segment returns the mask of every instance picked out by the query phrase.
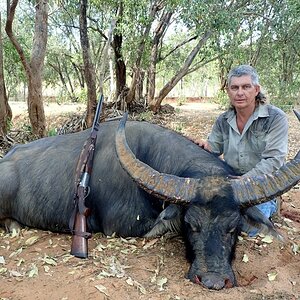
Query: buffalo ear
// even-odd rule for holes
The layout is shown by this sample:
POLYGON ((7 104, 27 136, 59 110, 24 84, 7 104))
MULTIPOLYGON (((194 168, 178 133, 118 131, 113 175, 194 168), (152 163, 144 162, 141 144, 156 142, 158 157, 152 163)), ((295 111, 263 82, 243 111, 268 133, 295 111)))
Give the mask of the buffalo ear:
POLYGON ((268 234, 273 236, 277 239, 284 242, 284 238, 277 232, 272 223, 257 207, 253 206, 242 210, 242 215, 240 227, 242 231, 247 233, 253 231, 258 230, 259 233, 268 234))
POLYGON ((149 238, 160 236, 161 236, 169 232, 178 234, 181 232, 182 228, 182 207, 177 205, 171 204, 161 212, 157 218, 152 228, 149 232, 144 235, 144 237, 149 238))

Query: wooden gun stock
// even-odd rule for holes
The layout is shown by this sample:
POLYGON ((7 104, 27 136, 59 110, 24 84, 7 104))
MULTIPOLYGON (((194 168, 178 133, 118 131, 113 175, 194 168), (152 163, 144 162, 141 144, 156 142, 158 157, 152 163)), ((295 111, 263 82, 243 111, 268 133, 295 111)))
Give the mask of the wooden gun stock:
POLYGON ((88 243, 87 238, 88 240, 89 236, 87 232, 86 220, 86 216, 77 212, 75 218, 74 233, 72 237, 71 254, 79 258, 87 258, 88 256, 88 243))

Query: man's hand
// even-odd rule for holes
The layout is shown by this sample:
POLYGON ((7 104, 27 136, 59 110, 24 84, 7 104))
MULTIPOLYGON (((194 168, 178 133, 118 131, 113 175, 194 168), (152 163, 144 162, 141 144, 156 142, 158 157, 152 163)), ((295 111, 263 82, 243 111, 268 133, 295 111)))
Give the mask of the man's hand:
POLYGON ((187 137, 196 144, 199 145, 199 146, 207 151, 211 152, 211 148, 208 142, 208 141, 201 139, 195 139, 191 137, 187 137))
POLYGON ((195 143, 197 144, 204 149, 210 152, 212 151, 211 148, 211 147, 208 142, 207 140, 199 140, 195 143))

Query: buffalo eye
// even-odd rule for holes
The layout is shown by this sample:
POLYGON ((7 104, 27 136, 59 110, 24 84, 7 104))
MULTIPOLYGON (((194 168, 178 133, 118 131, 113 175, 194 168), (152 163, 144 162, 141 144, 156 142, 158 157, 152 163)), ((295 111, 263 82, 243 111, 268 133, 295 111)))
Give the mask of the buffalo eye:
POLYGON ((190 227, 193 232, 200 232, 201 228, 200 224, 196 223, 198 224, 191 223, 188 223, 190 227))
POLYGON ((184 220, 187 226, 194 232, 200 232, 201 230, 201 224, 197 219, 193 218, 190 216, 185 216, 184 220))

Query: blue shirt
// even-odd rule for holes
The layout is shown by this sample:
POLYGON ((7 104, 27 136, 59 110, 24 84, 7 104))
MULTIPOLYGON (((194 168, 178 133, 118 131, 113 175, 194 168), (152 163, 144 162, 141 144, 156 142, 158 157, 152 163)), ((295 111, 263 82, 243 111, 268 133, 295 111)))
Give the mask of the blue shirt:
POLYGON ((209 136, 208 141, 214 154, 223 155, 225 161, 240 175, 249 176, 266 174, 271 173, 279 168, 284 164, 288 149, 288 121, 284 112, 275 106, 268 104, 259 104, 245 125, 242 134, 238 130, 235 111, 231 109, 225 112, 218 117, 209 136))

